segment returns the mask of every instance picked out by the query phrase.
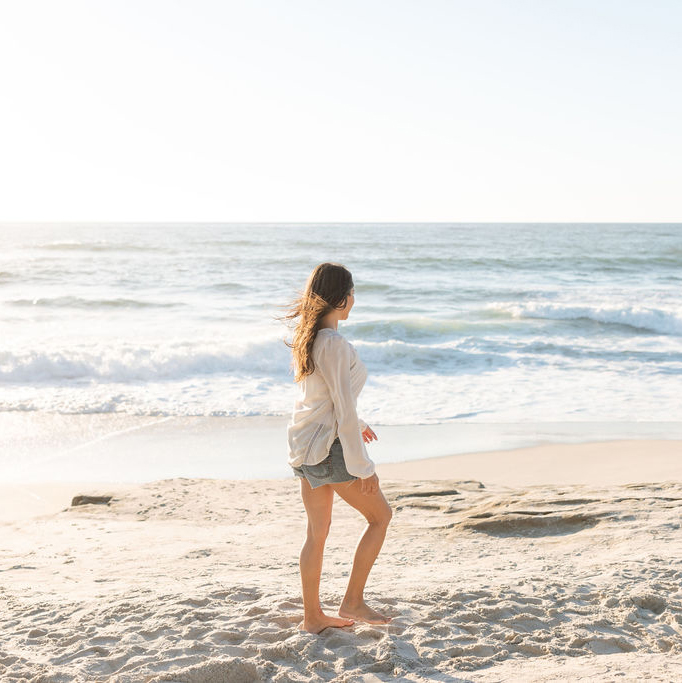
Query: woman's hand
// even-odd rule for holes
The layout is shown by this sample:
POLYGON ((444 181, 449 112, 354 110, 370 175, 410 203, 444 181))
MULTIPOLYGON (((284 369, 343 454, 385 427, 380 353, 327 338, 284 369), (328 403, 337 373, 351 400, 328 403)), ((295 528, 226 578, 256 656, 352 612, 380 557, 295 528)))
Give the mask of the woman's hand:
POLYGON ((362 433, 363 442, 368 443, 374 440, 378 440, 378 438, 374 431, 368 425, 362 433))
POLYGON ((361 484, 360 487, 360 493, 368 495, 375 494, 379 489, 379 483, 378 476, 374 472, 369 478, 360 479, 361 484))

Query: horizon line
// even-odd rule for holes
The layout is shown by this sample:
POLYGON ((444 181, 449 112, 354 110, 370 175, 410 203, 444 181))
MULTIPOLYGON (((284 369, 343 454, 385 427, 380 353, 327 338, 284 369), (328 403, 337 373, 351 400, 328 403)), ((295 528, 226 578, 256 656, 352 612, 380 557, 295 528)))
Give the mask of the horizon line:
POLYGON ((48 221, 18 220, 0 220, 0 226, 21 225, 189 225, 408 225, 412 224, 425 225, 465 225, 469 224, 480 225, 568 225, 572 224, 587 225, 682 225, 682 221, 559 221, 408 221, 335 221, 331 220, 311 221, 221 221, 199 220, 171 220, 167 221, 159 220, 53 220, 48 221))

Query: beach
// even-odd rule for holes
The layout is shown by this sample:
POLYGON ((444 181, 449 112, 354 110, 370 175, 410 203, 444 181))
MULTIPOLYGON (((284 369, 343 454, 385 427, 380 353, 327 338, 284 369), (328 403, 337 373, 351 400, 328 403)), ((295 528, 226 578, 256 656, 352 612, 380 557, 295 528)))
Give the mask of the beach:
MULTIPOLYGON (((288 681, 682 681, 682 401, 682 312, 679 294, 680 224, 501 223, 75 224, 0 225, 0 351, 0 680, 31 683, 288 681), (367 446, 393 514, 381 553, 368 578, 366 600, 393 618, 385 627, 361 623, 316 634, 303 632, 299 556, 307 528, 299 485, 287 462, 286 428, 297 393, 286 343, 292 332, 279 318, 317 263, 342 260, 354 275, 355 306, 338 330, 356 349, 370 374, 356 409, 379 437, 367 446)), ((321 603, 334 616, 343 596, 364 519, 337 496, 323 566, 321 603)))
MULTIPOLYGON (((376 470, 394 514, 381 552, 368 580, 366 601, 394 618, 385 627, 360 623, 311 635, 298 629, 302 616, 298 555, 306 530, 298 482, 293 477, 243 480, 177 477, 146 482, 19 482, 0 486, 2 530, 1 573, 3 642, 0 648, 0 679, 11 681, 181 681, 386 681, 390 680, 495 681, 673 681, 682 678, 682 472, 682 441, 661 439, 562 444, 380 464, 376 470), (70 504, 79 495, 111 497, 108 503, 70 504)), ((322 608, 334 615, 344 592, 355 544, 365 525, 360 515, 336 496, 332 525, 326 548, 321 589, 322 608)))
POLYGON ((679 67, 682 3, 605 2, 196 2, 16 2, 3 4, 0 26, 1 85, 0 230, 0 683, 446 683, 682 683, 682 219, 679 67), (378 613, 386 623, 320 627, 378 613), (325 539, 320 598, 327 620, 320 616, 314 589, 325 539), (308 481, 336 484, 311 495, 308 481), (378 495, 372 464, 392 514, 378 495))

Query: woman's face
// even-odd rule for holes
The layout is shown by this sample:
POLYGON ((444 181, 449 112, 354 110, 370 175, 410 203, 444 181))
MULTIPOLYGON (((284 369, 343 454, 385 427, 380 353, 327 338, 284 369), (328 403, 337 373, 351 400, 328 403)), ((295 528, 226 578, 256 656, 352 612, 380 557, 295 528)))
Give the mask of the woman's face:
POLYGON ((340 319, 345 320, 347 319, 350 312, 354 304, 355 297, 354 296, 354 288, 352 288, 351 291, 346 300, 346 304, 343 310, 342 309, 342 314, 340 319))

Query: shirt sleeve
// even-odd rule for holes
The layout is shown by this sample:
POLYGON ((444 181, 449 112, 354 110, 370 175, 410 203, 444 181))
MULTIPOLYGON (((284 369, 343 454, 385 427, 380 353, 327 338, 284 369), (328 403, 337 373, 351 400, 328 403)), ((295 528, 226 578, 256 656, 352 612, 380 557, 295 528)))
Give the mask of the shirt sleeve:
POLYGON ((350 367, 351 357, 349 344, 340 336, 333 335, 326 343, 319 354, 317 366, 329 389, 338 426, 338 433, 347 470, 352 475, 363 479, 371 476, 375 471, 375 466, 372 460, 368 457, 362 437, 350 381, 350 367))

